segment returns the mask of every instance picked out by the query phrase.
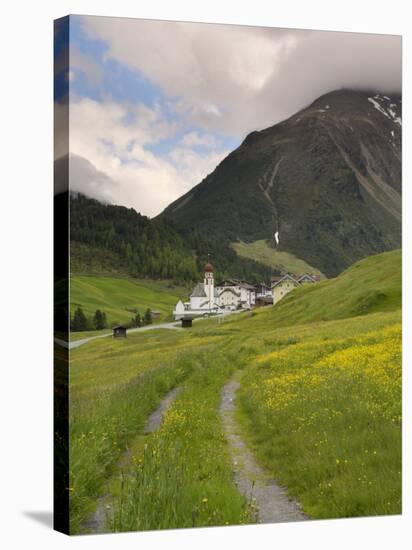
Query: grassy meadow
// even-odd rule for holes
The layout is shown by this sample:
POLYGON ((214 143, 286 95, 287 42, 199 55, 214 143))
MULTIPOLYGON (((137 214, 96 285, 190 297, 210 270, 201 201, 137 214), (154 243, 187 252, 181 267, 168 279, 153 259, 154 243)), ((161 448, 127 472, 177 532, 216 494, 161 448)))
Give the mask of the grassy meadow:
POLYGON ((245 428, 249 441, 263 463, 280 483, 288 487, 289 494, 297 498, 308 515, 315 518, 330 518, 393 514, 401 512, 401 327, 399 314, 371 314, 366 320, 361 318, 318 324, 316 336, 295 333, 293 342, 274 341, 257 355, 242 379, 240 394, 240 420, 245 428))
MULTIPOLYGON (((147 309, 159 311, 160 315, 158 322, 172 321, 172 310, 181 296, 188 293, 185 289, 161 282, 117 277, 102 276, 72 275, 70 281, 70 304, 72 315, 75 307, 81 307, 87 317, 92 317, 97 309, 103 310, 107 316, 107 324, 109 328, 113 325, 121 323, 129 323, 135 308, 142 317, 147 309)), ((88 331, 88 336, 93 335, 94 331, 88 331)), ((80 338, 86 337, 85 332, 82 332, 80 338)))
POLYGON ((182 384, 182 392, 167 413, 159 430, 146 438, 143 450, 134 460, 128 474, 121 479, 119 492, 114 504, 115 514, 110 526, 112 531, 123 531, 237 524, 249 522, 249 503, 242 498, 233 483, 232 466, 220 421, 218 410, 222 386, 234 371, 235 357, 215 350, 211 347, 200 352, 194 352, 189 356, 193 371, 182 384), (210 361, 211 352, 215 359, 210 361))
POLYGON ((241 383, 236 402, 240 430, 262 465, 298 500, 311 519, 401 513, 401 323, 400 252, 391 252, 362 260, 337 278, 296 290, 275 306, 222 319, 212 318, 194 324, 190 330, 135 332, 126 339, 98 339, 72 351, 70 369, 70 470, 71 532, 87 532, 86 522, 102 495, 109 495, 107 530, 114 531, 244 523, 252 521, 248 503, 237 493, 219 411, 221 389, 236 370, 241 383), (182 388, 159 430, 151 434, 144 434, 145 420, 172 387, 182 388))
POLYGON ((288 252, 277 250, 269 246, 267 240, 258 240, 250 243, 241 242, 231 243, 231 247, 239 256, 251 259, 263 264, 271 268, 275 268, 282 272, 288 272, 300 274, 307 272, 323 275, 319 270, 313 267, 303 260, 288 252))
POLYGON ((246 507, 233 485, 230 463, 218 419, 217 406, 220 396, 220 388, 234 369, 235 362, 231 358, 222 356, 218 342, 221 338, 208 329, 206 336, 200 332, 160 330, 143 334, 133 333, 125 340, 106 339, 94 341, 71 353, 70 440, 70 464, 71 529, 73 533, 84 532, 84 522, 96 506, 97 497, 110 491, 119 497, 113 528, 117 530, 136 528, 177 527, 183 522, 186 526, 231 522, 239 523, 246 513, 246 507), (149 436, 143 434, 146 419, 165 394, 176 385, 183 385, 183 389, 159 433, 149 436), (129 483, 119 492, 119 485, 124 471, 136 467, 136 473, 141 466, 138 458, 157 456, 157 460, 145 461, 143 474, 133 483, 129 483), (145 489, 140 496, 157 493, 159 499, 165 499, 159 510, 147 505, 150 500, 141 499, 139 504, 129 495, 135 495, 143 484, 145 489), (175 507, 177 484, 183 500, 188 497, 186 510, 167 514, 170 505, 175 507), (209 501, 219 503, 223 510, 204 517, 210 506, 204 506, 209 501), (137 505, 146 512, 144 517, 134 518, 133 511, 137 505), (124 452, 131 448, 135 454, 124 462, 124 452), (219 492, 226 482, 228 488, 225 498, 219 492), (213 461, 208 454, 211 443, 214 449, 213 461), (200 481, 193 490, 192 484, 197 475, 200 481), (208 358, 214 354, 215 360, 211 363, 208 358), (117 468, 119 461, 123 464, 121 470, 117 468), (176 459, 182 464, 176 469, 176 459))

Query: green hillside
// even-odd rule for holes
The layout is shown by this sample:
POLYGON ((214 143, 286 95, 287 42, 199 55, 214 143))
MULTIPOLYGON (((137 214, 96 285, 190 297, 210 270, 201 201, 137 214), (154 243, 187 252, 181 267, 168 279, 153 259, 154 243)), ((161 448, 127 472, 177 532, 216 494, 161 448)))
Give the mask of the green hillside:
POLYGON ((223 244, 220 236, 215 239, 204 239, 204 233, 193 230, 190 225, 178 229, 174 223, 159 217, 151 219, 138 213, 134 210, 120 206, 103 204, 94 199, 78 194, 70 196, 70 252, 71 272, 76 274, 125 275, 136 279, 161 280, 172 280, 176 284, 187 285, 199 280, 202 276, 204 266, 210 253, 216 268, 216 279, 234 277, 257 282, 268 279, 274 272, 266 266, 249 258, 238 256, 230 247, 223 244))
POLYGON ((149 308, 161 313, 159 321, 172 320, 172 311, 177 301, 186 291, 181 287, 172 286, 168 287, 167 283, 145 281, 123 278, 96 276, 83 276, 73 275, 71 279, 70 294, 72 316, 76 307, 81 307, 87 317, 91 317, 98 308, 106 312, 108 328, 117 323, 128 323, 133 315, 132 310, 137 309, 141 315, 149 308))
POLYGON ((267 240, 260 240, 249 243, 241 242, 231 243, 231 247, 239 256, 248 258, 264 265, 266 265, 274 270, 282 272, 288 272, 300 274, 308 272, 322 275, 320 271, 303 260, 288 252, 275 250, 269 246, 267 240))
POLYGON ((100 275, 116 277, 131 277, 129 273, 127 264, 123 258, 118 254, 107 249, 82 243, 71 241, 70 246, 70 273, 77 275, 100 275))
POLYGON ((257 313, 269 321, 278 323, 284 326, 298 323, 346 318, 381 311, 389 311, 401 308, 401 250, 395 250, 366 258, 356 263, 336 278, 327 280, 317 284, 304 286, 293 291, 271 309, 257 313))
MULTIPOLYGON (((311 519, 401 514, 402 408, 401 257, 400 250, 363 259, 335 279, 298 289, 277 305, 225 318, 214 317, 195 323, 190 330, 135 332, 126 339, 98 339, 72 351, 70 360, 71 376, 71 463, 76 465, 70 474, 71 532, 88 532, 83 523, 100 502, 100 496, 110 494, 115 520, 106 524, 106 531, 129 531, 136 528, 150 529, 233 524, 254 522, 251 505, 238 495, 219 411, 223 387, 235 374, 241 385, 235 400, 238 422, 235 428, 268 474, 280 484, 311 519), (175 402, 167 412, 162 427, 153 434, 145 433, 145 420, 172 387, 182 388, 175 402)), ((89 298, 95 290, 95 308, 104 278, 78 277, 78 285, 89 298)), ((116 282, 116 312, 130 305, 130 285, 120 292, 116 282)), ((135 284, 141 297, 145 290, 142 284, 124 280, 129 285, 135 284)))

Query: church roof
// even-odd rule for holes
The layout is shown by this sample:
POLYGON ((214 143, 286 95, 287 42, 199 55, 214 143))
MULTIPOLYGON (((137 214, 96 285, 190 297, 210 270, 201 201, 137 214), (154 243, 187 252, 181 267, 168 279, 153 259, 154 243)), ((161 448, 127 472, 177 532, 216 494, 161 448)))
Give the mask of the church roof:
POLYGON ((206 297, 206 294, 204 288, 204 284, 202 283, 198 283, 195 287, 192 292, 191 297, 206 297))
POLYGON ((209 262, 205 264, 204 271, 207 272, 213 272, 213 267, 211 263, 209 262))

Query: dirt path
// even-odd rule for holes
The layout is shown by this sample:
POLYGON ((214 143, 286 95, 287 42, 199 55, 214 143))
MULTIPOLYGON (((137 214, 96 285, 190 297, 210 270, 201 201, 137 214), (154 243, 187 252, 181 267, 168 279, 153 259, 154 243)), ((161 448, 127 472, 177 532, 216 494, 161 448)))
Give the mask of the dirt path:
POLYGON ((159 406, 148 418, 145 428, 145 433, 151 433, 157 430, 160 426, 162 422, 163 418, 165 414, 172 404, 176 398, 181 389, 180 387, 176 387, 169 392, 161 402, 159 406))
POLYGON ((277 484, 275 480, 270 478, 267 472, 260 467, 239 434, 239 430, 235 417, 235 395, 240 383, 234 378, 223 387, 221 399, 220 411, 224 425, 224 429, 229 445, 233 463, 235 482, 241 494, 256 506, 255 511, 257 523, 270 523, 300 521, 308 519, 302 511, 298 503, 289 499, 284 489, 277 484))
MULTIPOLYGON (((98 498, 97 505, 95 512, 83 523, 83 527, 88 531, 90 530, 93 533, 103 533, 107 532, 106 525, 107 520, 113 513, 113 508, 111 503, 112 499, 111 495, 108 493, 98 498)), ((165 414, 173 403, 181 389, 179 386, 169 391, 162 400, 157 408, 150 415, 147 420, 144 431, 145 435, 155 432, 160 426, 165 414)), ((132 454, 129 448, 122 455, 118 463, 119 470, 126 469, 132 458, 132 454)))

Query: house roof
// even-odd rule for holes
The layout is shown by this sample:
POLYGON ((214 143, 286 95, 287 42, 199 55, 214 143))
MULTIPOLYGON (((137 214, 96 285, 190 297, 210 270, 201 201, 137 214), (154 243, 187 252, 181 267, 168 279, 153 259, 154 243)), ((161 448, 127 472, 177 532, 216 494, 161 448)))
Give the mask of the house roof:
POLYGON ((295 278, 288 274, 287 274, 282 277, 277 279, 278 280, 274 279, 272 282, 272 288, 276 287, 277 286, 282 282, 286 280, 289 280, 298 285, 300 285, 300 284, 295 278))
POLYGON ((236 296, 239 297, 240 295, 241 294, 237 292, 232 288, 234 287, 225 287, 220 293, 220 297, 223 293, 228 292, 230 292, 236 296))
POLYGON ((215 286, 218 287, 226 287, 239 286, 239 282, 232 279, 227 279, 220 282, 215 286))
POLYGON ((236 286, 244 288, 250 290, 255 290, 255 287, 246 282, 235 279, 227 279, 220 282, 215 286, 220 287, 232 287, 236 286))
POLYGON ((298 282, 305 281, 303 280, 308 280, 312 282, 316 282, 316 280, 314 276, 306 273, 307 274, 302 275, 298 280, 298 282))
POLYGON ((248 283, 244 282, 240 282, 239 285, 240 286, 248 290, 250 290, 255 291, 255 287, 252 285, 248 283))

